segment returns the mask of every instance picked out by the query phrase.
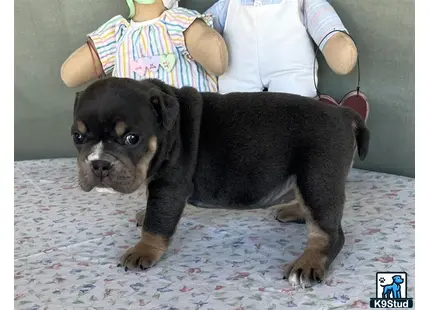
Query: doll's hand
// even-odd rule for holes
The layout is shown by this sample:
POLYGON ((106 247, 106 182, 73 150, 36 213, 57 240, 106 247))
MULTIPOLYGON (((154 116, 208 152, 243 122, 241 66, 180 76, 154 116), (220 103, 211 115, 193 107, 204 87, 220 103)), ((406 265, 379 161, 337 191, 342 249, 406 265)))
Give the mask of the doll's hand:
POLYGON ((353 41, 348 35, 344 33, 338 32, 333 35, 327 42, 323 50, 323 54, 330 68, 337 74, 341 75, 345 75, 351 72, 355 66, 357 59, 357 49, 353 41))

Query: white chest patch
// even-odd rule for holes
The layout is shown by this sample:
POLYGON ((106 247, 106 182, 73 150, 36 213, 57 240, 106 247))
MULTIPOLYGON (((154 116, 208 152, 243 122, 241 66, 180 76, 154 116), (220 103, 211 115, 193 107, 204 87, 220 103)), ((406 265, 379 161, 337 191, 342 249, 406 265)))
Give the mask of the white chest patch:
POLYGON ((105 188, 95 187, 95 190, 100 193, 107 193, 112 194, 116 194, 119 193, 111 188, 105 188))

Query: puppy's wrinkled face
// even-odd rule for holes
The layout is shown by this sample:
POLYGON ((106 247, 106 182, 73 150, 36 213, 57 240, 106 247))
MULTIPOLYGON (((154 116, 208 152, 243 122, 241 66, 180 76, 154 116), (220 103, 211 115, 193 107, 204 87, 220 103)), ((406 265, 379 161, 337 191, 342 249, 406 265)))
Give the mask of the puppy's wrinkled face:
POLYGON ((109 188, 122 193, 132 193, 144 183, 148 177, 148 171, 160 145, 159 135, 172 128, 175 120, 168 117, 167 123, 171 126, 165 126, 166 113, 171 112, 172 118, 177 118, 178 104, 175 98, 165 93, 157 86, 149 82, 144 83, 126 79, 108 78, 94 83, 78 95, 75 102, 74 119, 71 131, 74 142, 78 152, 77 163, 80 187, 85 191, 91 191, 94 187, 109 188))

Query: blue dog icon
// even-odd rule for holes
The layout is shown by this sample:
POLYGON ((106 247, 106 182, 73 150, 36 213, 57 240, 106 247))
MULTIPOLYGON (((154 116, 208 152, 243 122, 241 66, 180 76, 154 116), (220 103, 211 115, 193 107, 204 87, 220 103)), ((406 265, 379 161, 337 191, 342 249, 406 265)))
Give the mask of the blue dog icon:
POLYGON ((383 288, 382 298, 390 298, 397 299, 401 298, 401 285, 404 281, 400 275, 395 275, 392 277, 393 281, 392 284, 385 285, 381 285, 383 288))

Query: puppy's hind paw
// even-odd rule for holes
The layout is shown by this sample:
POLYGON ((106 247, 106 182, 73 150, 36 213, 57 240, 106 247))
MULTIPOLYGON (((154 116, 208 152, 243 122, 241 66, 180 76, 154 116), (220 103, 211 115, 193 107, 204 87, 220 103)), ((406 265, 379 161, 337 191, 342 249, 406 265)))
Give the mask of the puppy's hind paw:
POLYGON ((281 205, 277 208, 276 213, 275 219, 280 222, 283 223, 289 222, 302 224, 306 223, 304 219, 305 217, 299 203, 300 202, 294 201, 293 202, 286 204, 281 205))
POLYGON ((314 282, 321 283, 325 276, 325 265, 326 257, 317 251, 312 250, 308 249, 293 263, 286 267, 284 275, 284 279, 287 279, 290 284, 294 287, 300 287, 305 288, 313 286, 314 282))

